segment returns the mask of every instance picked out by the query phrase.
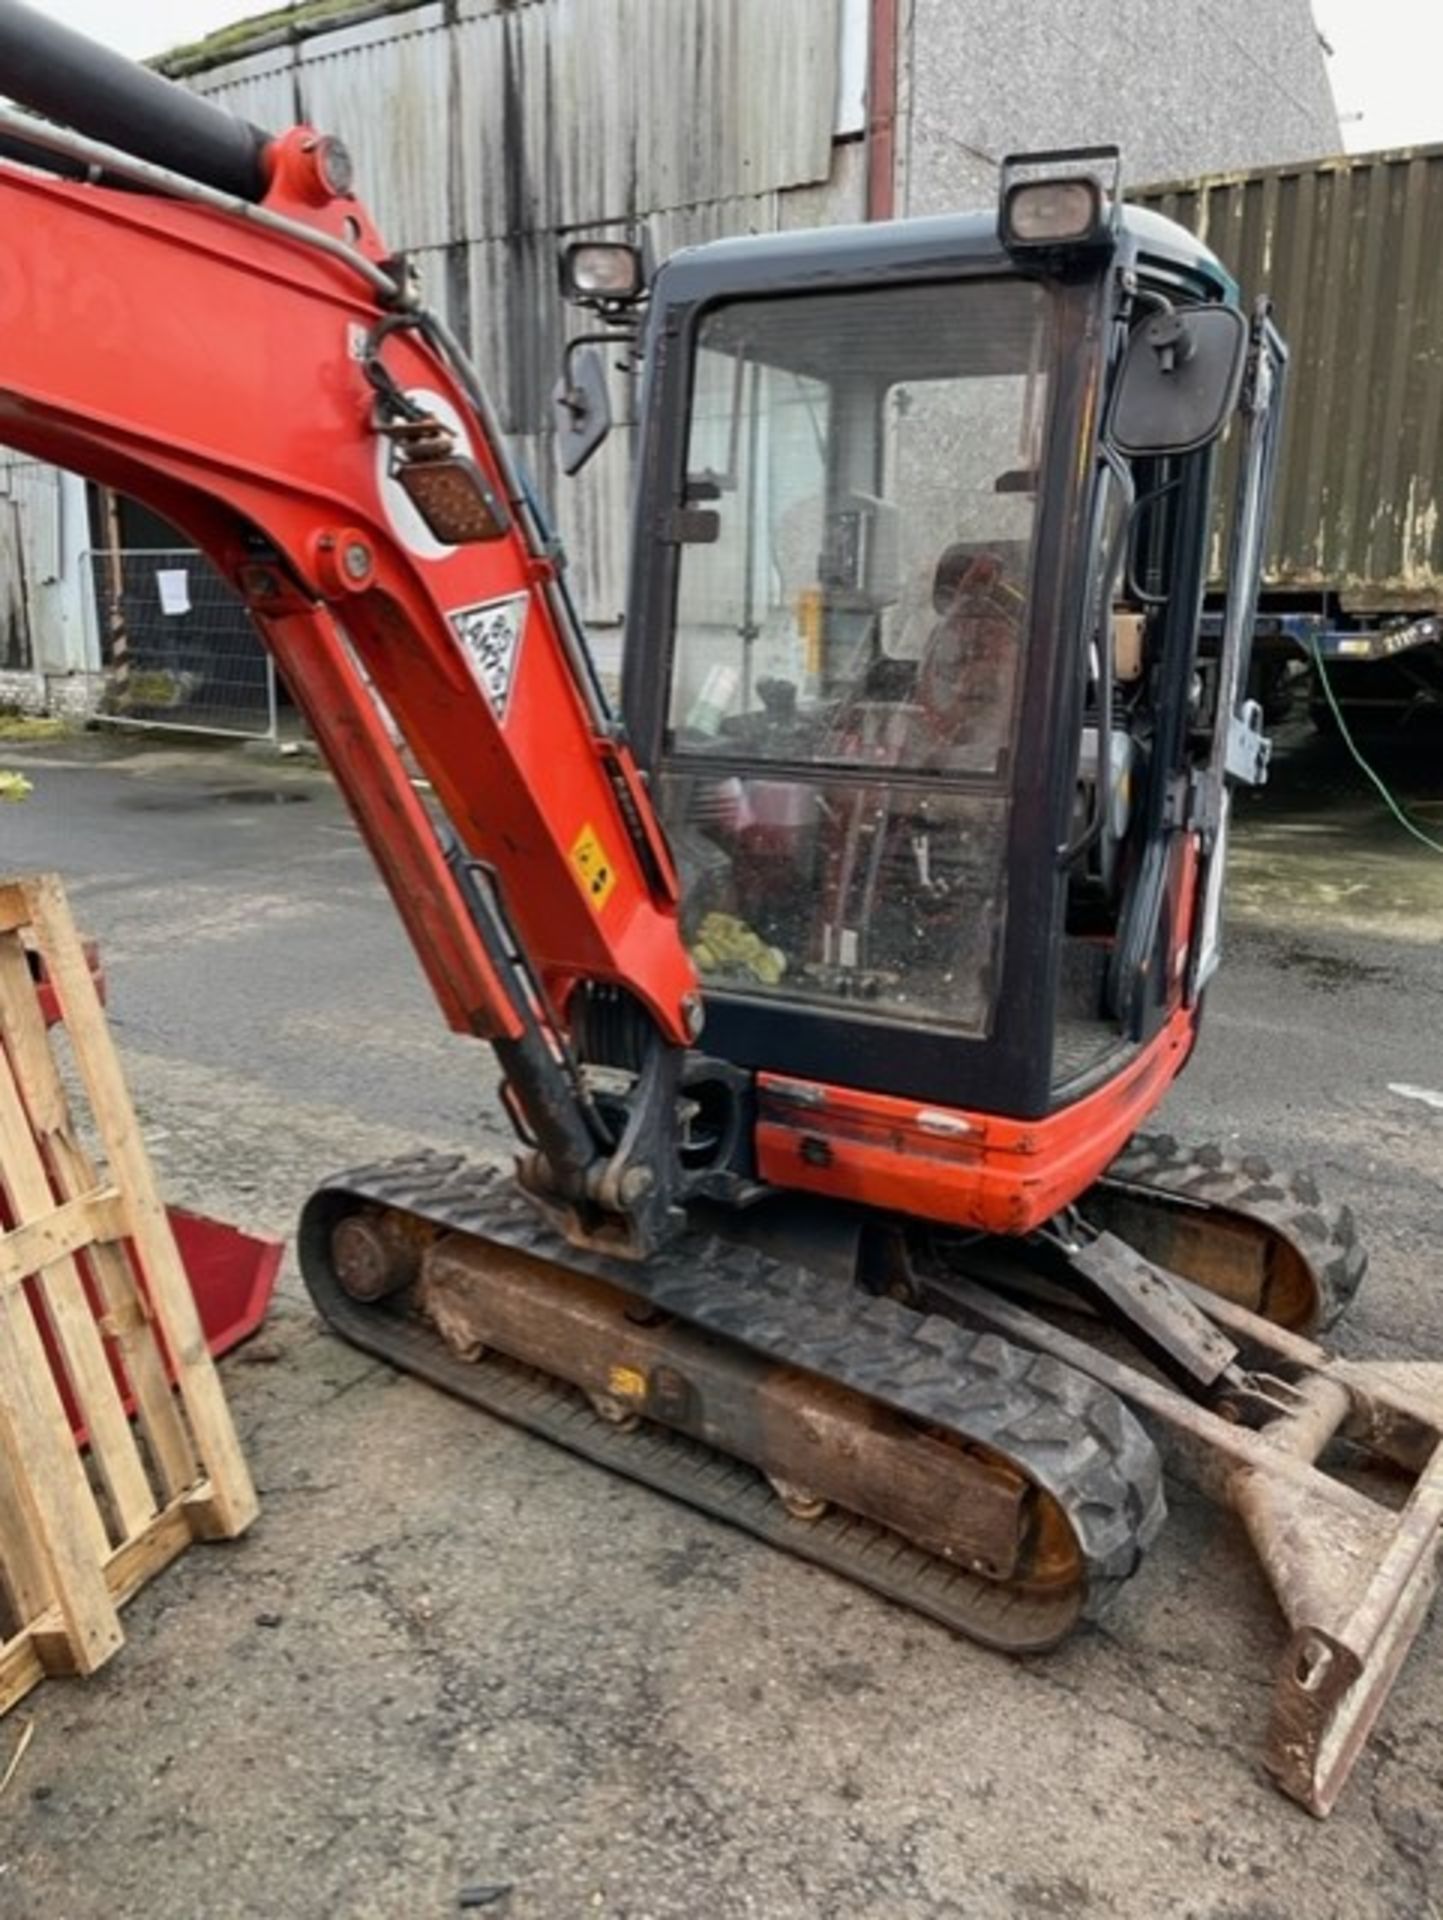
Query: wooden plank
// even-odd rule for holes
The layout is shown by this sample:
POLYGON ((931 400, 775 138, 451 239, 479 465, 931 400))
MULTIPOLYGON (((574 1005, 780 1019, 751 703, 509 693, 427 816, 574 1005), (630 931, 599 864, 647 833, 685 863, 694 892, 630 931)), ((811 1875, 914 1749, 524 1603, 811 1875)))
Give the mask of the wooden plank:
POLYGON ((74 1056, 92 1106, 108 1166, 125 1198, 130 1228, 149 1286, 151 1302, 167 1341, 190 1424, 212 1487, 203 1515, 204 1528, 229 1537, 246 1529, 257 1514, 256 1495, 208 1349, 188 1282, 139 1132, 118 1060, 86 960, 57 879, 48 875, 24 881, 35 932, 62 1007, 74 1056))
POLYGON ((66 1097, 55 1064, 25 945, 16 936, 0 936, 0 1032, 24 1106, 37 1132, 46 1132, 64 1123, 67 1113, 66 1097))
MULTIPOLYGON (((141 1529, 155 1513, 157 1506, 80 1272, 72 1256, 55 1259, 37 1279, 48 1317, 88 1430, 94 1458, 114 1504, 120 1528, 127 1536, 141 1529)), ((55 1210, 49 1177, 8 1066, 0 1065, 0 1173, 19 1232, 54 1220, 55 1210)), ((0 1288, 0 1298, 28 1317, 31 1311, 22 1294, 0 1288)), ((43 1383, 53 1391, 49 1366, 43 1366, 43 1383)))
MULTIPOLYGON (((197 1538, 194 1522, 197 1494, 192 1492, 161 1511, 141 1534, 112 1551, 103 1568, 107 1588, 117 1608, 129 1602, 142 1587, 183 1553, 197 1538)), ((32 1618, 28 1630, 43 1669, 48 1673, 71 1672, 68 1641, 59 1611, 51 1605, 32 1618)), ((209 1497, 203 1482, 202 1494, 209 1497)))
POLYGON ((0 1298, 0 1445, 4 1450, 0 1474, 8 1476, 22 1509, 24 1527, 43 1560, 77 1670, 87 1673, 105 1662, 120 1644, 123 1636, 102 1570, 111 1549, 57 1392, 33 1314, 23 1296, 13 1292, 0 1298))
POLYGON ((193 1521, 195 1513, 208 1505, 209 1490, 203 1486, 161 1511, 142 1534, 116 1548, 107 1562, 105 1571, 108 1588, 117 1605, 123 1605, 145 1584, 181 1554, 197 1537, 193 1521))
MULTIPOLYGON (((30 985, 28 964, 13 943, 0 939, 0 1030, 35 1132, 39 1136, 55 1189, 66 1202, 95 1189, 100 1182, 90 1158, 75 1136, 68 1102, 56 1068, 38 1001, 30 985)), ((89 1261, 137 1407, 137 1412, 167 1496, 174 1496, 196 1483, 201 1471, 152 1331, 136 1316, 137 1282, 123 1248, 112 1244, 94 1247, 89 1261)))
MULTIPOLYGON (((141 1535, 112 1552, 104 1569, 107 1588, 117 1608, 127 1603, 147 1582, 177 1558, 194 1539, 191 1510, 193 1493, 162 1510, 141 1535)), ((69 1642, 60 1611, 52 1606, 39 1612, 29 1625, 0 1646, 0 1718, 46 1676, 74 1671, 69 1642)))
POLYGON ((2 1716, 45 1677, 45 1672, 32 1639, 26 1631, 0 1647, 0 1716, 2 1716))
POLYGON ((0 885, 0 933, 10 933, 28 925, 30 918, 30 905, 22 883, 10 882, 0 885))
POLYGON ((126 1229, 122 1197, 114 1187, 102 1187, 53 1209, 48 1214, 0 1234, 0 1289, 14 1287, 48 1266, 70 1258, 99 1241, 120 1239, 126 1229))
MULTIPOLYGON (((11 1476, 0 1464, 0 1586, 19 1621, 30 1621, 52 1604, 54 1595, 48 1567, 32 1535, 28 1516, 11 1476)), ((13 1458, 16 1450, 11 1436, 0 1433, 0 1462, 13 1458)))

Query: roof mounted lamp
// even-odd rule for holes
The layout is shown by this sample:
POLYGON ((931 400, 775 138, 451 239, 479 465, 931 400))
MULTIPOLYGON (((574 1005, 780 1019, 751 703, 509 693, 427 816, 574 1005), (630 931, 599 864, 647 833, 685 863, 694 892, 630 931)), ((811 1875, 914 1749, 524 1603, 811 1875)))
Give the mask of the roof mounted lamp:
POLYGON ((1106 145, 1006 155, 1001 166, 999 233, 1005 249, 1017 256, 1069 254, 1113 246, 1121 201, 1119 148, 1106 145))
POLYGON ((562 292, 568 303, 612 314, 635 306, 644 300, 647 291, 646 274, 640 249, 628 242, 581 240, 568 244, 562 252, 560 265, 562 292))

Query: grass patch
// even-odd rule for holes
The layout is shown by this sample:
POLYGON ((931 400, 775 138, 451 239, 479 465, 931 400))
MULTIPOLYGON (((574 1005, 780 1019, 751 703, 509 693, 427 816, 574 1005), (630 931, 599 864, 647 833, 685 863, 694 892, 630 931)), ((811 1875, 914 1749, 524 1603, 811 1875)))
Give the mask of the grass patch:
POLYGON ((393 13, 403 14, 424 4, 426 0, 301 0, 301 4, 281 6, 259 11, 196 40, 172 48, 146 62, 173 78, 209 69, 275 44, 295 43, 335 27, 393 13))
POLYGON ((65 719, 54 716, 42 716, 13 712, 0 712, 0 740, 15 742, 47 740, 58 738, 68 733, 69 725, 65 719))

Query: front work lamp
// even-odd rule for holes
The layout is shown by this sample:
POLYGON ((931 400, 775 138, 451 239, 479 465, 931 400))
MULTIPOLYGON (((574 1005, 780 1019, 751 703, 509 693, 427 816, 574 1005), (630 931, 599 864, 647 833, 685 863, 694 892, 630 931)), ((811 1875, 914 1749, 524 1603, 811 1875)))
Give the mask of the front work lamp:
POLYGON ((1008 155, 1002 163, 999 228, 1002 244, 1012 253, 1065 252, 1112 244, 1120 194, 1120 154, 1115 145, 1008 155))
POLYGON ((608 241, 574 241, 563 249, 560 264, 562 293, 568 303, 602 310, 635 306, 644 296, 647 289, 640 250, 629 243, 608 241))

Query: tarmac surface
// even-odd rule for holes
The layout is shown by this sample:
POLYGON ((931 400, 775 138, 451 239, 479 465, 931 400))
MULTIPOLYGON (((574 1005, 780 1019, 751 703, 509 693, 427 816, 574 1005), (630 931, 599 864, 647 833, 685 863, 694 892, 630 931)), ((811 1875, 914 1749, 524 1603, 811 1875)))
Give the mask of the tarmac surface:
MULTIPOLYGON (((262 1493, 262 1518, 244 1542, 191 1551, 129 1605, 123 1651, 92 1681, 48 1681, 0 1725, 0 1776, 26 1723, 36 1731, 0 1802, 0 1914, 7 1920, 195 1920, 200 1915, 412 1920, 470 1910, 535 1920, 881 1915, 976 1920, 1174 1915, 1185 1920, 1420 1920, 1443 1913, 1443 1616, 1429 1624, 1337 1814, 1320 1826, 1274 1794, 1255 1762, 1282 1633, 1262 1577, 1230 1519, 1172 1487, 1172 1521, 1108 1622, 1044 1658, 1010 1662, 393 1374, 320 1331, 289 1260, 271 1322, 222 1372, 262 1493)), ((486 1050, 445 1034, 366 854, 323 775, 222 750, 87 736, 0 751, 34 780, 34 797, 0 816, 7 870, 59 869, 82 925, 102 939, 115 1033, 168 1196, 256 1230, 288 1235, 305 1194, 333 1169, 423 1143, 505 1151, 486 1050)), ((1374 1267, 1337 1344, 1349 1353, 1443 1358, 1443 858, 1404 836, 1333 747, 1304 739, 1240 818, 1226 958, 1194 1062, 1161 1117, 1175 1130, 1310 1165, 1365 1219, 1374 1267)), ((1398 771, 1422 821, 1443 838, 1435 748, 1398 771)))

